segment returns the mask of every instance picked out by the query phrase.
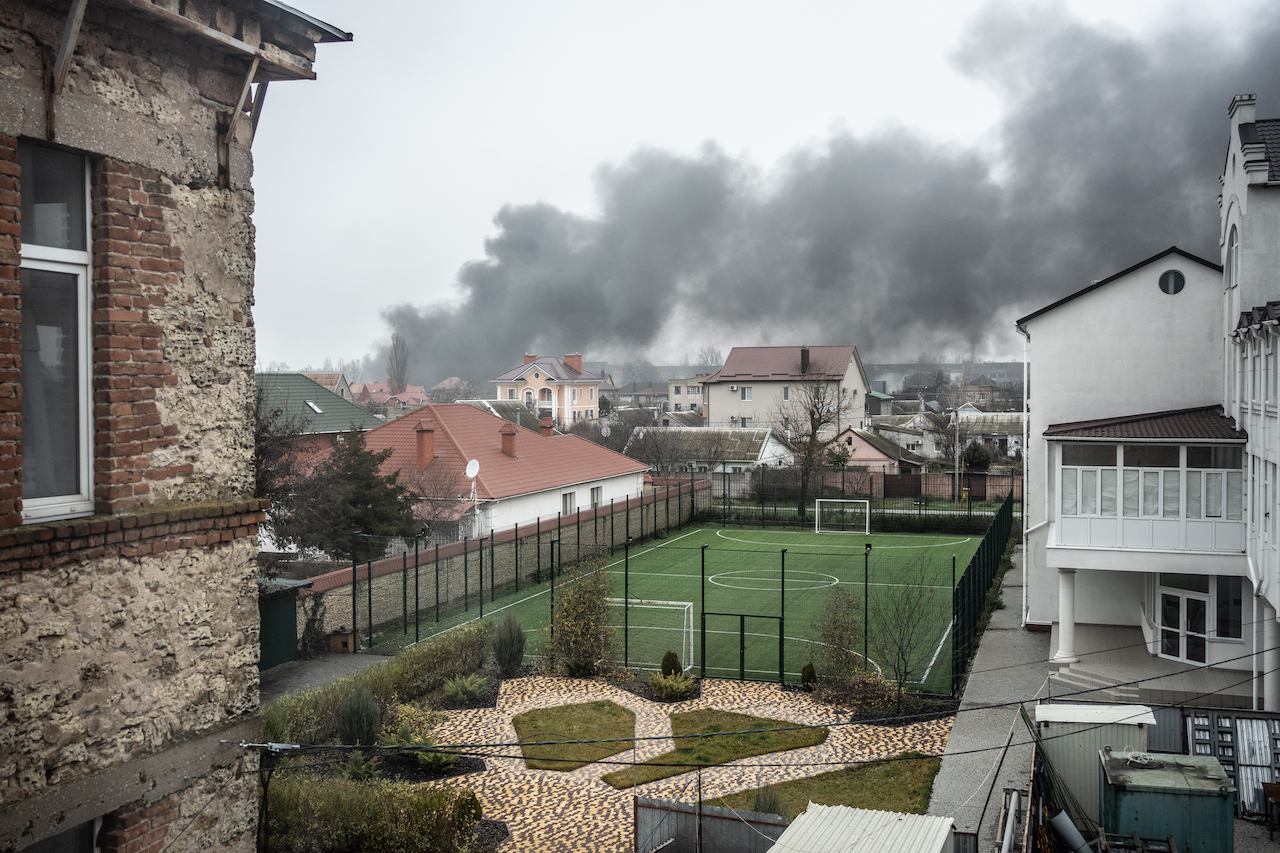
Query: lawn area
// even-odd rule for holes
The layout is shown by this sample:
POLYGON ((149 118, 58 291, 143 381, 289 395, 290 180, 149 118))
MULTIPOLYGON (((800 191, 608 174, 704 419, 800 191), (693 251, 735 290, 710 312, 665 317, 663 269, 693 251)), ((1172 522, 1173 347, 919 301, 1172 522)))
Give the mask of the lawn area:
POLYGON ((824 742, 829 732, 826 727, 723 735, 716 735, 721 732, 748 732, 759 729, 775 729, 794 725, 788 722, 710 709, 671 714, 673 734, 677 737, 675 750, 638 765, 635 770, 628 768, 603 776, 604 781, 619 789, 677 775, 695 770, 697 765, 717 765, 752 756, 812 746, 824 742), (688 737, 680 739, 682 735, 709 735, 705 737, 688 737), (680 761, 690 761, 696 764, 684 765, 680 761))
MULTIPOLYGON (((788 819, 793 819, 812 802, 824 805, 843 805, 858 808, 885 810, 903 813, 924 814, 927 808, 933 782, 940 766, 940 758, 923 756, 918 753, 905 753, 890 760, 878 761, 773 786, 782 796, 788 819)), ((755 790, 747 790, 727 797, 710 800, 706 804, 742 810, 752 809, 755 790)))
POLYGON ((635 732, 635 714, 606 699, 587 703, 532 710, 515 716, 512 721, 521 742, 526 765, 530 769, 568 771, 593 763, 616 753, 632 749, 632 740, 614 740, 633 737, 635 732), (522 745, 529 742, 599 740, 610 741, 603 743, 570 743, 529 746, 522 745))

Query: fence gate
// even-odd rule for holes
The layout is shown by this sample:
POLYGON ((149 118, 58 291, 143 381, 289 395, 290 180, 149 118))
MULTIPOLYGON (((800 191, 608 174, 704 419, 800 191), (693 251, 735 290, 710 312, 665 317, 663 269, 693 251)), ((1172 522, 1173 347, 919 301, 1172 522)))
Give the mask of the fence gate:
POLYGON ((706 678, 708 668, 714 670, 713 677, 732 677, 735 662, 737 677, 741 680, 768 680, 775 672, 780 683, 785 683, 784 618, 780 616, 764 616, 756 614, 722 613, 702 611, 700 638, 700 675, 706 678))

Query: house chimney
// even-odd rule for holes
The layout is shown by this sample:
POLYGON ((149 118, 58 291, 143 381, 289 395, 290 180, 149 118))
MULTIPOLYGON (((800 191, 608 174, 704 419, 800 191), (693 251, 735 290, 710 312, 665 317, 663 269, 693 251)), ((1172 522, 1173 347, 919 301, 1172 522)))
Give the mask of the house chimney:
POLYGON ((583 368, 582 361, 582 357, 580 353, 575 353, 571 354, 566 354, 563 359, 566 365, 580 373, 582 372, 583 368))
POLYGON ((806 346, 802 346, 800 353, 800 374, 808 374, 810 362, 810 349, 806 346))
POLYGON ((526 364, 530 363, 536 360, 538 356, 535 354, 530 353, 526 353, 523 358, 523 363, 526 364))
POLYGON ((518 427, 514 424, 508 422, 500 428, 501 442, 502 452, 506 455, 513 458, 516 456, 515 447, 516 435, 518 431, 518 427))
POLYGON ((416 429, 417 446, 417 470, 424 470, 434 458, 435 454, 434 439, 434 423, 429 420, 420 420, 416 429))
POLYGON ((553 420, 549 417, 545 417, 539 422, 540 432, 543 437, 551 437, 553 434, 553 420))

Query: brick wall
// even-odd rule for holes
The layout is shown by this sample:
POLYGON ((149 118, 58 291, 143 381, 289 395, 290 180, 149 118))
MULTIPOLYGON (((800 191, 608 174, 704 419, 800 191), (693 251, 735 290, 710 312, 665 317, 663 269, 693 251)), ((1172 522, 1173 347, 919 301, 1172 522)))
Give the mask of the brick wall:
POLYGON ((151 318, 151 309, 164 306, 184 267, 180 250, 173 245, 164 220, 164 210, 177 207, 171 196, 172 182, 155 170, 104 158, 94 166, 91 185, 93 276, 93 409, 95 444, 95 510, 103 514, 137 508, 149 498, 151 482, 192 473, 191 463, 153 467, 151 453, 178 441, 178 425, 162 423, 157 406, 157 388, 177 385, 178 379, 162 353, 163 328, 151 318))
POLYGON ((180 817, 180 801, 178 796, 172 796, 150 805, 138 800, 105 817, 98 837, 101 853, 158 853, 165 848, 171 825, 180 817))

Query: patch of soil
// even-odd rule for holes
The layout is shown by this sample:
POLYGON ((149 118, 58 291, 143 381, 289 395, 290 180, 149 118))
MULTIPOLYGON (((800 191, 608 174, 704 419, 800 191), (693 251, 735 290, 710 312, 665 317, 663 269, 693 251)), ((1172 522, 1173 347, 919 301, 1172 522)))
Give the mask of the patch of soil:
POLYGON ((475 844, 474 850, 485 853, 496 850, 498 846, 509 837, 509 830, 504 822, 484 819, 479 821, 474 830, 475 844))

